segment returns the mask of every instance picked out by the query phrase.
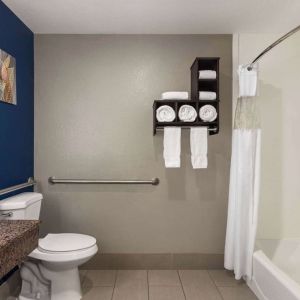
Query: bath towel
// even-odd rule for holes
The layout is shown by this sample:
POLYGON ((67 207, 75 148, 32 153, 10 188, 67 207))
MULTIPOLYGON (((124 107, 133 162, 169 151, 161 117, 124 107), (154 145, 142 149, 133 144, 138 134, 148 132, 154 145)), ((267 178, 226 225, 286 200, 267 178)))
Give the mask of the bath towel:
POLYGON ((240 65, 238 69, 239 81, 239 97, 252 97, 256 96, 257 88, 257 83, 258 75, 257 77, 258 66, 254 65, 251 70, 248 70, 248 65, 240 65))
POLYGON ((207 156, 207 145, 208 131, 207 127, 192 127, 190 130, 190 139, 191 155, 191 159, 192 167, 195 169, 203 168, 207 168, 208 163, 207 156))
POLYGON ((200 91, 199 94, 199 100, 216 100, 216 94, 215 92, 207 91, 200 91))
POLYGON ((180 167, 180 163, 181 141, 181 128, 179 127, 165 127, 164 130, 164 150, 163 154, 165 162, 165 167, 168 168, 178 168, 180 167))
POLYGON ((169 91, 171 92, 166 92, 162 93, 161 98, 163 100, 188 100, 189 98, 189 93, 185 91, 169 91))
POLYGON ((210 105, 205 105, 201 107, 199 111, 199 115, 202 121, 206 122, 210 122, 214 121, 217 117, 217 112, 214 106, 210 105))
POLYGON ((180 120, 186 122, 193 122, 195 121, 197 117, 197 113, 195 108, 193 106, 189 105, 182 105, 179 110, 179 111, 178 115, 180 120))
POLYGON ((216 79, 217 73, 216 75, 216 71, 212 70, 200 70, 199 73, 199 79, 216 79))
POLYGON ((156 111, 156 117, 159 122, 170 122, 174 121, 175 117, 175 112, 173 108, 171 106, 167 105, 162 105, 164 106, 160 106, 156 111))

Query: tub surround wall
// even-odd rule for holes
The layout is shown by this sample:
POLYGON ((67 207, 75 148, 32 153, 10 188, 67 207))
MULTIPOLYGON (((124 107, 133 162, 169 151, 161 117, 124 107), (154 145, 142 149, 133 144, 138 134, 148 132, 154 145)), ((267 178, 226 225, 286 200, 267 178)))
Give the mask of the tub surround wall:
POLYGON ((222 262, 226 221, 231 135, 232 40, 231 35, 71 35, 35 35, 35 176, 39 182, 38 189, 44 196, 41 215, 43 232, 76 232, 90 234, 97 238, 100 249, 92 264, 96 266, 109 267, 109 259, 118 254, 121 261, 119 266, 126 264, 126 258, 133 261, 146 254, 151 259, 167 253, 168 259, 173 260, 171 253, 187 255, 185 261, 189 262, 198 255, 198 262, 204 264, 205 257, 213 255, 222 262), (152 103, 163 91, 176 90, 190 90, 190 67, 196 56, 220 57, 221 126, 219 135, 209 137, 208 170, 193 170, 190 160, 189 131, 182 131, 181 169, 165 169, 163 158, 163 133, 152 136, 152 103), (48 185, 48 177, 53 175, 62 178, 128 179, 133 178, 142 179, 160 177, 160 186, 88 185, 48 185), (101 256, 102 252, 107 254, 107 260, 101 256))
POLYGON ((34 97, 33 84, 33 34, 0 0, 0 20, 1 24, 0 37, 0 48, 7 52, 16 58, 17 98, 17 106, 0 102, 0 147, 1 151, 0 160, 0 189, 4 188, 27 181, 28 177, 33 176, 33 140, 34 136, 33 123, 34 119, 33 114, 34 97))
MULTIPOLYGON (((276 239, 287 238, 300 238, 300 221, 299 217, 300 207, 299 197, 300 191, 299 179, 300 175, 300 159, 299 155, 300 145, 300 136, 297 131, 300 124, 299 113, 300 115, 299 88, 300 66, 300 33, 297 33, 273 49, 265 56, 261 60, 259 64, 259 101, 262 124, 262 167, 261 190, 261 200, 259 212, 258 238, 272 238, 276 239)), ((233 52, 235 56, 233 69, 234 83, 234 95, 237 90, 236 68, 239 63, 248 63, 264 49, 283 34, 241 34, 233 36, 233 52)))

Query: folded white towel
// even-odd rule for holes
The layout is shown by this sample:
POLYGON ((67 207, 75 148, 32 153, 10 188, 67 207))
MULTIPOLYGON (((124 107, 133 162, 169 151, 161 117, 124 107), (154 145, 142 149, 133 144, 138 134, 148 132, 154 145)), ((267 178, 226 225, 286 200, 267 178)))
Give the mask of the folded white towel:
POLYGON ((163 154, 165 162, 165 167, 168 168, 178 168, 180 167, 180 163, 181 141, 181 128, 179 127, 165 127, 164 130, 164 150, 163 154))
POLYGON ((252 97, 256 96, 257 86, 257 80, 258 78, 257 73, 258 69, 257 65, 254 65, 251 70, 248 70, 248 65, 240 65, 238 69, 239 81, 239 97, 252 97))
POLYGON ((161 98, 163 100, 175 100, 173 99, 182 100, 188 100, 189 96, 188 92, 184 91, 169 91, 171 92, 166 92, 162 93, 161 98))
POLYGON ((190 131, 190 136, 191 158, 191 162, 194 169, 203 168, 207 168, 208 163, 207 158, 207 143, 208 131, 207 127, 192 127, 190 131))
POLYGON ((193 106, 189 105, 182 105, 179 110, 179 111, 178 115, 180 120, 186 122, 193 122, 195 121, 197 117, 197 113, 195 108, 193 106))
POLYGON ((216 71, 212 70, 200 70, 199 73, 199 79, 216 79, 217 74, 216 71))
POLYGON ((199 99, 202 100, 216 100, 216 94, 215 92, 205 91, 200 91, 199 94, 199 99))
POLYGON ((199 111, 199 115, 202 121, 206 122, 210 122, 214 121, 217 117, 217 112, 214 106, 210 105, 205 105, 201 107, 199 111))
POLYGON ((175 117, 175 112, 173 108, 171 106, 167 105, 162 105, 164 106, 160 106, 156 111, 156 117, 159 122, 170 122, 174 121, 175 117))

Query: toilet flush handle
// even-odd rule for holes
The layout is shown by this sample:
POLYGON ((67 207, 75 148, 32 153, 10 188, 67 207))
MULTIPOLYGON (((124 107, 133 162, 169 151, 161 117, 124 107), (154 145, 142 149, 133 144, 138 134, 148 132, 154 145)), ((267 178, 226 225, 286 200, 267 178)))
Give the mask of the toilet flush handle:
POLYGON ((5 213, 1 213, 0 216, 5 217, 12 217, 13 216, 13 212, 7 212, 5 213))

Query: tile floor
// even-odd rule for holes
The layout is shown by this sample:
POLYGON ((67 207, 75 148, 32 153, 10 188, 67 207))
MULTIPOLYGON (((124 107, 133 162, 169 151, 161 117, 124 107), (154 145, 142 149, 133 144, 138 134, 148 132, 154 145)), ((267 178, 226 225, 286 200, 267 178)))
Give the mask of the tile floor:
POLYGON ((80 270, 83 292, 83 300, 257 300, 255 296, 249 289, 245 283, 235 281, 231 273, 223 270, 150 270, 121 270, 117 271, 113 270, 80 270))

